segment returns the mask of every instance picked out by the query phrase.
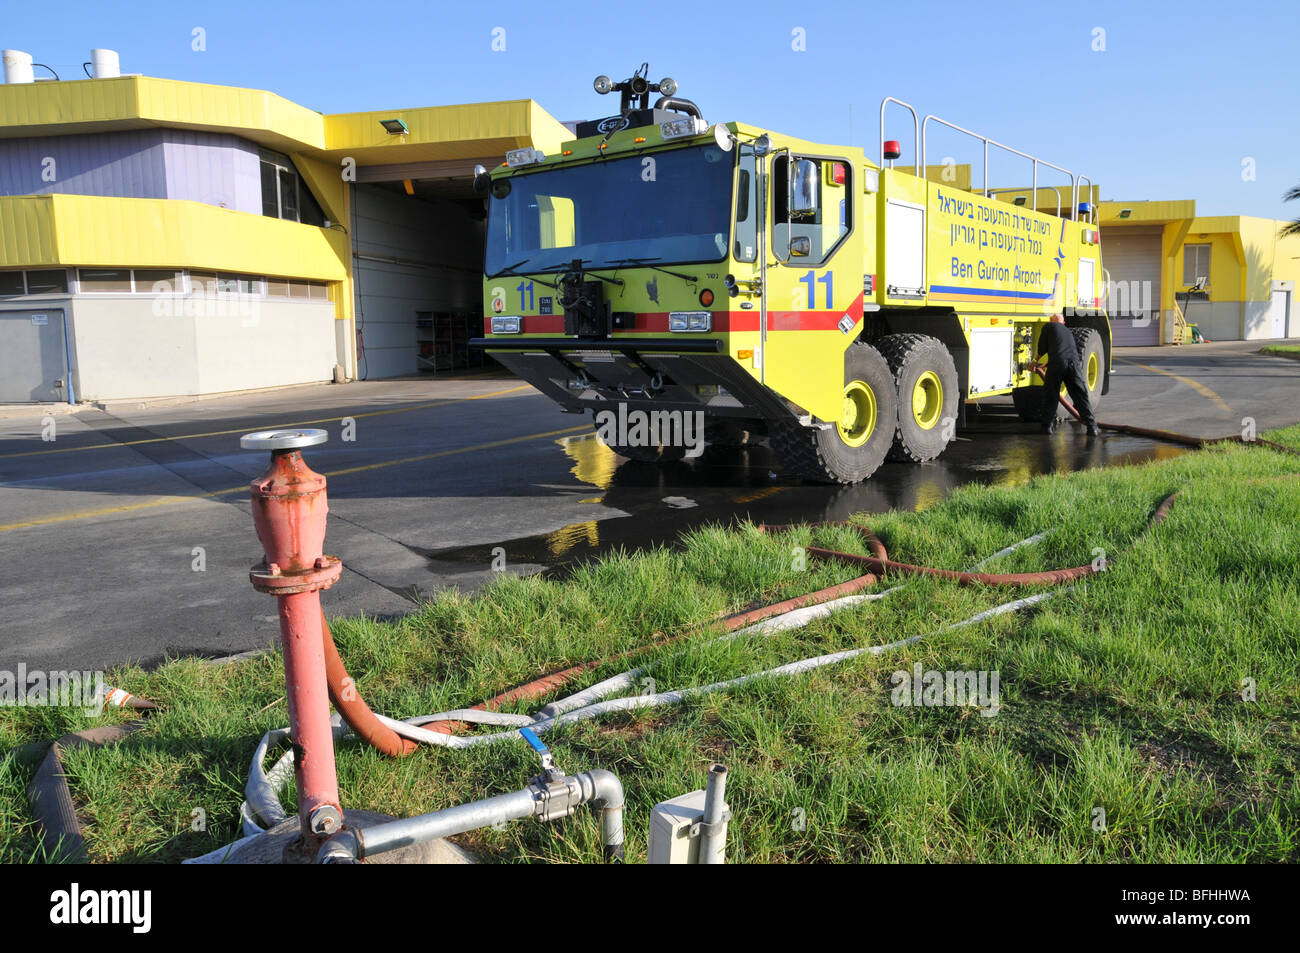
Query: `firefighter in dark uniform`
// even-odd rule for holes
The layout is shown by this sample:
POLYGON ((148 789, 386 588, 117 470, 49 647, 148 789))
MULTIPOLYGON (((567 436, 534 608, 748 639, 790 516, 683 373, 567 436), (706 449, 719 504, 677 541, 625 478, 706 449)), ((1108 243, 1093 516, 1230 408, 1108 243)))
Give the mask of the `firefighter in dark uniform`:
POLYGON ((1042 329, 1038 344, 1038 351, 1046 356, 1046 370, 1040 419, 1042 432, 1051 433, 1056 427, 1056 408, 1062 383, 1086 428, 1087 434, 1094 437, 1099 432, 1093 412, 1075 338, 1065 325, 1063 315, 1056 314, 1042 329))

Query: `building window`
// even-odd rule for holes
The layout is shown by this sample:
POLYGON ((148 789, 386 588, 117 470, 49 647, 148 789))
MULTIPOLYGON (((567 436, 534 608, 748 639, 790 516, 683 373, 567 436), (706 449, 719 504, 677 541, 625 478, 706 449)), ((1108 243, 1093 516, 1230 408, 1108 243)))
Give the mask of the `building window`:
POLYGON ((172 270, 148 270, 136 269, 133 273, 136 293, 170 294, 179 293, 182 287, 182 274, 172 270))
POLYGON ((1193 286, 1199 278, 1204 278, 1208 282, 1210 271, 1210 258, 1211 244, 1190 244, 1184 246, 1184 267, 1183 286, 1193 286))
POLYGON ((27 291, 28 295, 59 293, 68 293, 68 276, 65 269, 54 270, 26 271, 27 291))
POLYGON ((24 273, 20 271, 0 271, 0 297, 9 296, 20 296, 25 294, 25 286, 24 273))
POLYGON ((79 292, 132 292, 131 270, 95 269, 78 269, 79 292))
POLYGON ((267 278, 266 283, 268 296, 308 299, 322 301, 330 300, 328 283, 284 278, 267 278))
POLYGON ((324 224, 324 213, 307 187, 301 180, 291 160, 285 155, 264 149, 261 154, 261 177, 263 212, 265 216, 319 226, 324 224))
POLYGON ((78 269, 78 291, 85 293, 156 293, 169 294, 174 292, 180 287, 178 273, 172 270, 88 269, 78 269))
POLYGON ((216 289, 219 294, 236 294, 262 296, 262 278, 244 275, 221 274, 216 277, 216 289))

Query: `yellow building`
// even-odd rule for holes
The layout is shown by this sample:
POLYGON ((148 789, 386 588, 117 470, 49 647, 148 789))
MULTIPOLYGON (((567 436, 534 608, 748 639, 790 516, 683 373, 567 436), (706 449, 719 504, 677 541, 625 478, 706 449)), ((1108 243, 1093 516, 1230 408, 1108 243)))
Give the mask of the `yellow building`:
POLYGON ((1283 239, 1278 235, 1285 222, 1246 216, 1197 217, 1193 200, 1176 201, 1099 202, 1098 211, 1104 265, 1112 280, 1109 307, 1116 345, 1172 343, 1180 329, 1179 312, 1208 340, 1248 340, 1300 336, 1300 320, 1295 313, 1294 292, 1300 273, 1300 235, 1283 239))
POLYGON ((357 376, 374 378, 458 369, 475 359, 464 343, 481 330, 482 201, 471 192, 474 165, 495 165, 508 149, 531 146, 551 153, 572 133, 531 100, 323 115, 268 92, 133 76, 41 82, 11 75, 6 58, 7 83, 0 86, 0 401, 112 399, 217 393, 357 376))

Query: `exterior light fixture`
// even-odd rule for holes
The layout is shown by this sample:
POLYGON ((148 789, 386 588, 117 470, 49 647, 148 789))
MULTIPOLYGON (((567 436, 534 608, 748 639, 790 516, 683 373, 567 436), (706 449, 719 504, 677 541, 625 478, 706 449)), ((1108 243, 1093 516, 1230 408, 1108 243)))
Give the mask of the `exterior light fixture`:
POLYGON ((1118 219, 1126 219, 1130 217, 1132 213, 1132 209, 1126 208, 1120 210, 1118 214, 1118 219))
POLYGON ((399 118, 388 119, 380 120, 380 123, 388 134, 393 135, 405 135, 410 132, 405 122, 399 118))

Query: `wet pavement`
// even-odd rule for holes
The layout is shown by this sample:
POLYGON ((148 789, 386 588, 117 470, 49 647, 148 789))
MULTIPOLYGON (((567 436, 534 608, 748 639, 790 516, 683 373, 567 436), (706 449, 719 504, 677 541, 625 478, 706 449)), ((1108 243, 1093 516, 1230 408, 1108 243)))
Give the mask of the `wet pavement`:
POLYGON ((596 490, 588 499, 616 511, 607 517, 580 521, 552 531, 484 544, 427 551, 432 574, 444 574, 459 566, 488 564, 499 546, 510 563, 544 567, 548 576, 561 576, 569 567, 607 552, 677 544, 682 533, 696 527, 745 522, 789 523, 847 519, 851 514, 901 510, 920 511, 941 501, 954 489, 968 484, 1014 486, 1041 475, 1167 459, 1189 451, 1184 447, 1115 433, 1088 439, 1078 426, 1065 425, 1055 434, 1046 437, 1018 420, 1009 405, 979 414, 938 459, 925 464, 887 463, 864 484, 826 487, 781 476, 765 443, 743 448, 708 448, 699 458, 662 466, 633 462, 616 455, 591 436, 567 437, 557 441, 572 462, 571 475, 596 490))
MULTIPOLYGON (((239 434, 282 425, 326 428, 331 440, 306 454, 311 466, 328 477, 330 509, 326 551, 343 559, 345 575, 322 599, 330 616, 400 617, 446 586, 472 590, 490 580, 503 552, 506 571, 563 573, 577 562, 612 550, 676 544, 683 530, 707 524, 843 519, 853 513, 926 509, 963 484, 1016 485, 1043 474, 1169 458, 1185 449, 1120 434, 1089 440, 1073 425, 1047 437, 1015 419, 1008 399, 990 399, 939 459, 925 465, 887 464, 865 483, 850 487, 809 485, 779 476, 766 447, 706 452, 698 459, 660 467, 624 461, 595 440, 589 418, 560 414, 548 400, 511 377, 328 384, 164 407, 125 402, 57 416, 55 440, 40 412, 0 410, 0 432, 0 669, 99 668, 130 659, 152 664, 167 656, 228 654, 275 644, 279 634, 274 602, 249 586, 248 569, 262 558, 249 513, 247 483, 264 469, 267 455, 240 451, 239 434)), ((1258 341, 1194 347, 1121 349, 1100 419, 1212 437, 1238 432, 1247 418, 1261 431, 1300 420, 1300 362, 1261 356, 1258 341)))

